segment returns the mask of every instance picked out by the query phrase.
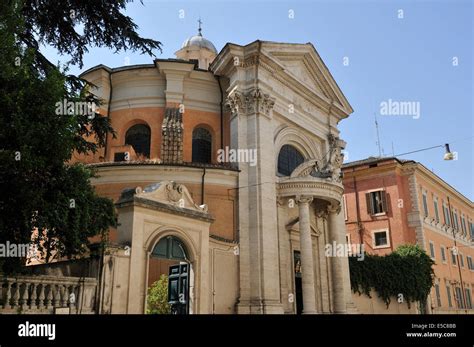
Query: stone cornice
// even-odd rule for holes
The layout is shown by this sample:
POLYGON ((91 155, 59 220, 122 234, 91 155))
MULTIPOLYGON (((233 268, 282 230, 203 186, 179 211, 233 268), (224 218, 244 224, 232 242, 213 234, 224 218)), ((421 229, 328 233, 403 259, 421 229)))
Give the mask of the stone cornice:
POLYGON ((332 110, 331 114, 338 117, 339 119, 347 117, 346 113, 340 106, 324 95, 310 88, 306 85, 301 83, 297 78, 287 72, 283 67, 267 56, 262 55, 261 59, 258 60, 258 65, 267 71, 278 81, 284 85, 291 88, 294 92, 302 97, 304 101, 311 105, 312 105, 325 113, 329 113, 332 110))
MULTIPOLYGON (((452 241, 454 239, 452 231, 452 228, 445 225, 441 223, 437 223, 434 218, 425 217, 422 221, 423 228, 427 228, 429 230, 447 238, 452 241)), ((470 240, 470 238, 462 236, 459 231, 455 235, 456 242, 460 242, 464 246, 474 249, 474 240, 470 240)))
POLYGON ((220 236, 212 234, 209 235, 209 236, 215 243, 219 243, 223 245, 229 246, 229 244, 232 245, 237 245, 239 244, 237 241, 224 238, 220 236))
POLYGON ((312 196, 313 198, 322 199, 330 202, 331 203, 339 203, 344 190, 342 184, 323 179, 315 178, 289 178, 276 183, 278 197, 305 196, 312 196))
POLYGON ((134 197, 133 200, 124 201, 116 203, 115 205, 117 208, 132 207, 139 207, 161 211, 190 218, 197 219, 211 223, 215 220, 209 214, 185 208, 182 208, 164 203, 150 200, 138 197, 134 197))
POLYGON ((266 70, 278 81, 284 85, 290 87, 296 93, 302 97, 305 101, 328 114, 332 104, 333 115, 337 115, 339 119, 347 116, 338 104, 333 104, 329 98, 317 91, 313 90, 306 85, 301 83, 297 78, 290 74, 281 66, 266 56, 263 56, 259 61, 259 66, 266 70))
POLYGON ((437 186, 446 191, 453 197, 457 199, 462 201, 464 204, 468 205, 471 209, 474 208, 474 203, 465 196, 450 185, 438 176, 429 170, 420 163, 415 162, 413 163, 408 163, 403 165, 402 172, 407 175, 415 173, 419 173, 422 178, 432 182, 433 185, 437 186))
POLYGON ((296 199, 297 204, 309 204, 313 201, 313 197, 309 195, 298 195, 297 194, 296 199))
POLYGON ((186 63, 174 61, 163 61, 155 60, 155 64, 159 70, 160 72, 164 72, 166 74, 170 73, 169 74, 177 76, 184 76, 189 75, 189 73, 193 70, 195 65, 194 64, 190 62, 186 63))
POLYGON ((306 63, 312 66, 315 78, 323 84, 324 84, 324 88, 330 95, 331 99, 339 101, 345 114, 349 114, 353 112, 353 110, 351 106, 331 74, 329 70, 312 43, 302 44, 282 44, 271 42, 264 42, 263 48, 264 52, 268 51, 271 56, 275 56, 276 60, 280 57, 286 58, 289 56, 303 56, 306 63), (278 49, 282 46, 285 46, 289 49, 278 49))

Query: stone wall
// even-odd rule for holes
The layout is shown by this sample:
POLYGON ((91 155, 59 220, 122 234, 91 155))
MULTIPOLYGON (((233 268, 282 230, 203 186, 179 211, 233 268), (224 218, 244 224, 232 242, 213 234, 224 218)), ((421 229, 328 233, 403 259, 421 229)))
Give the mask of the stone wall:
POLYGON ((417 303, 411 303, 409 308, 407 303, 398 303, 397 298, 392 298, 390 305, 387 307, 383 300, 379 298, 377 293, 373 289, 370 294, 372 298, 370 298, 364 294, 360 295, 357 293, 352 293, 352 297, 353 301, 357 308, 357 313, 362 314, 419 314, 418 305, 417 303))

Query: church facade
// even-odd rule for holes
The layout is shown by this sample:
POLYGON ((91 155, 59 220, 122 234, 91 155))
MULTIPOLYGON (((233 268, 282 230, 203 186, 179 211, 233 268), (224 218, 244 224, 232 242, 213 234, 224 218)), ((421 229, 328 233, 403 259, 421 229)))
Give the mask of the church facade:
POLYGON ((296 44, 256 41, 245 46, 229 43, 219 52, 198 30, 198 34, 186 40, 174 59, 157 59, 150 64, 111 68, 101 65, 89 69, 81 75, 98 87, 93 91, 105 101, 100 112, 109 117, 117 135, 108 137, 106 146, 94 156, 74 156, 74 160, 96 168, 98 176, 93 182, 98 194, 115 199, 120 225, 110 232, 110 244, 105 256, 101 281, 102 313, 144 313, 147 309, 147 289, 164 274, 168 276, 170 295, 175 297, 178 313, 235 313, 242 314, 349 313, 355 310, 352 300, 347 256, 326 256, 326 245, 345 244, 345 221, 341 206, 343 191, 341 170, 344 141, 339 138, 338 123, 353 113, 351 107, 312 44, 296 44))

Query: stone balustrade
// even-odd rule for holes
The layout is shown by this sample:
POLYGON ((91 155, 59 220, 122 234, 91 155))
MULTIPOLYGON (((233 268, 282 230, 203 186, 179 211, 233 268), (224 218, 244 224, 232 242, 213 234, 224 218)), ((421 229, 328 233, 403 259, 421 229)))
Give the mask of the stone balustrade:
POLYGON ((34 276, 12 276, 3 278, 0 293, 0 314, 16 314, 20 313, 43 314, 63 313, 68 314, 87 314, 94 313, 94 307, 97 283, 96 278, 62 277, 39 275, 34 276))

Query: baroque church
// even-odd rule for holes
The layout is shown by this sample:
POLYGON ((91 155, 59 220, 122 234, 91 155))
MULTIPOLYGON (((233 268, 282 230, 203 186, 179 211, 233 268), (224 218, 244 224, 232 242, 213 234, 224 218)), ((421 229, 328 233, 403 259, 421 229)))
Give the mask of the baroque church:
POLYGON ((170 299, 175 313, 206 314, 289 314, 348 313, 356 311, 351 295, 348 261, 347 257, 326 257, 324 249, 326 244, 344 244, 346 232, 342 209, 341 152, 346 143, 339 137, 338 123, 354 112, 313 45, 257 41, 244 45, 228 43, 218 52, 213 44, 203 36, 199 27, 198 34, 187 39, 173 59, 155 59, 152 63, 111 68, 99 64, 80 75, 95 85, 94 93, 104 100, 100 113, 109 117, 117 135, 108 137, 106 146, 94 155, 75 155, 73 161, 86 163, 98 171, 93 183, 99 195, 110 197, 116 204, 119 226, 110 232, 110 239, 101 276, 101 313, 146 313, 148 288, 163 275, 167 275, 170 299), (241 154, 254 153, 253 163, 245 156, 218 156, 223 149, 241 154))

